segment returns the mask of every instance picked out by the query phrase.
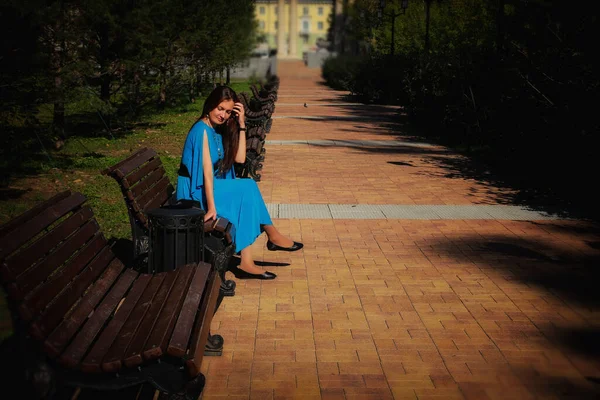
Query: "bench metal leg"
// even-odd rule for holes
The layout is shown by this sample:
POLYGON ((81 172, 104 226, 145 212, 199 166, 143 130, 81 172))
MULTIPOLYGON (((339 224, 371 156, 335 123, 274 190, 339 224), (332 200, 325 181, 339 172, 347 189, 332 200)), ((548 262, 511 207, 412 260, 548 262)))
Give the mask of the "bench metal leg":
POLYGON ((172 393, 166 398, 169 400, 196 400, 200 398, 205 385, 206 380, 204 375, 200 374, 188 383, 185 387, 183 392, 172 393))
POLYGON ((209 331, 207 342, 205 345, 204 356, 221 356, 223 350, 224 340, 222 336, 217 334, 211 334, 209 331))
POLYGON ((223 296, 226 296, 230 297, 235 295, 236 282, 232 280, 226 280, 225 277, 225 271, 221 271, 220 273, 221 277, 221 281, 220 292, 221 292, 223 296))
MULTIPOLYGON (((224 340, 222 336, 217 334, 212 335, 209 330, 209 335, 207 341, 205 345, 204 356, 221 356, 223 348, 224 340)), ((217 311, 222 302, 224 296, 232 296, 235 294, 235 290, 236 282, 229 280, 223 280, 225 272, 221 270, 219 273, 222 279, 218 297, 217 298, 214 313, 216 314, 217 311)))

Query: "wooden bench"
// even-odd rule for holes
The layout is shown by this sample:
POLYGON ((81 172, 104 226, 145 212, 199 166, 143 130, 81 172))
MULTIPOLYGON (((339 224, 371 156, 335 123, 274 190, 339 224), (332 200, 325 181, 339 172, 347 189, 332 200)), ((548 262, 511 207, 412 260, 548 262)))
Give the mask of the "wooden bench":
POLYGON ((275 89, 267 90, 263 88, 260 88, 256 85, 251 85, 250 88, 254 98, 261 104, 265 104, 272 103, 273 105, 273 111, 274 109, 274 104, 277 99, 277 90, 275 89))
POLYGON ((260 171, 262 170, 266 151, 264 147, 266 135, 270 130, 272 123, 271 117, 275 108, 276 94, 277 88, 267 92, 263 89, 259 89, 256 85, 251 85, 253 96, 241 91, 239 96, 240 101, 244 104, 247 128, 246 135, 246 163, 242 166, 236 167, 236 175, 244 177, 250 177, 256 181, 260 181, 261 177, 260 171), (259 97, 264 94, 267 97, 259 97))
POLYGON ((277 75, 273 75, 263 84, 260 83, 251 85, 251 89, 255 95, 255 97, 263 98, 273 96, 275 102, 277 99, 277 92, 279 88, 280 79, 277 75))
MULTIPOLYGON (((151 385, 171 398, 196 399, 204 387, 204 378, 200 369, 220 286, 220 277, 214 267, 204 262, 185 265, 168 272, 154 274, 142 273, 123 264, 116 256, 100 229, 82 193, 65 191, 29 210, 0 227, 0 276, 14 320, 14 336, 20 344, 17 354, 32 352, 53 378, 43 382, 28 382, 37 387, 44 385, 40 392, 50 393, 53 384, 100 390, 119 390, 141 384, 151 385)), ((10 360, 3 359, 6 367, 10 368, 10 360)))
MULTIPOLYGON (((149 229, 147 211, 174 203, 174 188, 166 174, 163 163, 155 151, 150 148, 141 148, 120 162, 101 171, 102 174, 114 178, 119 184, 128 212, 133 241, 134 258, 144 263, 146 262, 149 246, 149 229)), ((226 218, 219 218, 209 224, 205 224, 205 261, 214 264, 222 279, 221 290, 221 296, 233 296, 235 292, 235 281, 225 279, 225 273, 235 249, 233 225, 226 218)))

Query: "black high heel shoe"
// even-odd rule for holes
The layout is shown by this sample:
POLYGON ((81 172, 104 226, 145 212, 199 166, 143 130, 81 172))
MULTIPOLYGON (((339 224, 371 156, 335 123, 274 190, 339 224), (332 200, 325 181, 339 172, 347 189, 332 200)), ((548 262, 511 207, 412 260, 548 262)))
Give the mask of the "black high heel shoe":
POLYGON ((303 248, 303 243, 297 242, 294 241, 294 244, 290 247, 282 247, 277 245, 273 243, 269 240, 266 245, 268 250, 271 251, 284 251, 293 252, 299 250, 303 248))
POLYGON ((276 279, 277 275, 268 271, 261 274, 253 274, 245 271, 236 266, 237 267, 229 268, 236 278, 241 279, 250 279, 269 280, 276 279))

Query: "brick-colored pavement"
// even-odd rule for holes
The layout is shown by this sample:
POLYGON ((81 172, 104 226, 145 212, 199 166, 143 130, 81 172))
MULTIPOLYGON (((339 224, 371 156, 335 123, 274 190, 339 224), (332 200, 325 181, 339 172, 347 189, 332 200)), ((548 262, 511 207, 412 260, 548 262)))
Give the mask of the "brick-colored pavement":
MULTIPOLYGON (((212 331, 225 337, 225 351, 221 357, 206 357, 202 367, 208 381, 202 398, 261 399, 583 399, 600 398, 600 300, 592 271, 600 265, 599 228, 590 223, 573 220, 531 221, 487 220, 443 220, 279 219, 274 222, 286 234, 305 243, 305 249, 295 253, 267 252, 263 236, 253 245, 257 260, 280 265, 265 267, 279 275, 275 281, 237 280, 236 296, 225 299, 214 318, 212 331)), ((446 205, 473 204, 509 204, 515 191, 461 176, 452 166, 462 158, 442 147, 351 147, 342 145, 331 147, 300 145, 268 145, 260 187, 266 202, 305 204, 423 204, 446 205)), ((320 82, 319 70, 310 70, 297 61, 279 64, 280 87, 273 126, 267 140, 416 140, 403 125, 389 119, 398 109, 348 104, 339 93, 328 89, 320 82), (300 119, 292 117, 320 116, 324 119, 300 119)))

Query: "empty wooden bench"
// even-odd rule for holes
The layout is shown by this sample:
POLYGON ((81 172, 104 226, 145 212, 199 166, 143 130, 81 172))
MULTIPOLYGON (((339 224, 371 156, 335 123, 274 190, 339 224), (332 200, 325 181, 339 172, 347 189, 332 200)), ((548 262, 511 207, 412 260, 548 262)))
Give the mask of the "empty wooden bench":
POLYGON ((92 211, 85 203, 87 199, 80 193, 67 191, 59 194, 24 213, 0 227, 0 276, 14 320, 14 334, 21 344, 23 353, 33 351, 61 385, 104 390, 118 390, 143 383, 150 384, 170 397, 196 399, 204 387, 204 378, 200 369, 220 286, 220 277, 214 267, 204 262, 185 265, 168 272, 154 274, 142 273, 123 264, 116 256, 99 228, 92 211))

